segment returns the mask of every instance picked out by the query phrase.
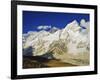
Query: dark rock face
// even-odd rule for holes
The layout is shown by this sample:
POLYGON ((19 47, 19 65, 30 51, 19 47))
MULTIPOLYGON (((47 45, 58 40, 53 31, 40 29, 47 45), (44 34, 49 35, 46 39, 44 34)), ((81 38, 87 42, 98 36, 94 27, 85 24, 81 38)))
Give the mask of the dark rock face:
POLYGON ((38 56, 23 56, 23 67, 24 69, 29 68, 40 68, 49 67, 47 65, 43 64, 44 61, 48 61, 46 59, 38 56))
POLYGON ((42 55, 40 56, 47 59, 55 59, 52 52, 48 52, 42 55))
POLYGON ((34 55, 32 53, 34 49, 30 46, 31 47, 29 47, 25 49, 23 49, 23 55, 30 56, 34 55))

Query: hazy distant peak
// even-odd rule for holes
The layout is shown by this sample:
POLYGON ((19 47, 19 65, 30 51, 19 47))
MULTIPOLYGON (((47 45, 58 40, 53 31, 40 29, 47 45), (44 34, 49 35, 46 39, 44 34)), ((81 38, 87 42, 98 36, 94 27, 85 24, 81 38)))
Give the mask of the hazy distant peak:
POLYGON ((57 29, 58 30, 60 28, 54 27, 51 28, 53 29, 57 29))
POLYGON ((49 31, 51 33, 53 33, 59 30, 60 29, 56 27, 52 27, 49 31))

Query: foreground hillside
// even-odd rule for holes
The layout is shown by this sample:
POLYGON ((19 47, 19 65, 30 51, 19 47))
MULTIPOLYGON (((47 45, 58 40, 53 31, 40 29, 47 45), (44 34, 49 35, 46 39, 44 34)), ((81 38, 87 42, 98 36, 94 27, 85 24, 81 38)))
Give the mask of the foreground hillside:
POLYGON ((37 56, 34 57, 34 56, 29 57, 31 56, 24 56, 23 59, 23 67, 24 69, 31 68, 41 68, 54 67, 67 67, 71 66, 69 67, 73 66, 77 66, 72 64, 68 63, 65 63, 55 59, 49 59, 48 61, 48 59, 37 56))

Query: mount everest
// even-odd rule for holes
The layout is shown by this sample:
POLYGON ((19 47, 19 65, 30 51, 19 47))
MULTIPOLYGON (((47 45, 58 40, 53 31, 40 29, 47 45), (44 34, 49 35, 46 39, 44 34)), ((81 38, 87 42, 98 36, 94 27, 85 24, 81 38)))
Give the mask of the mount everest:
MULTIPOLYGON (((63 29, 59 29, 55 27, 52 28, 48 31, 44 30, 38 31, 40 32, 34 31, 29 31, 29 32, 25 34, 24 33, 22 38, 23 44, 23 55, 29 55, 30 51, 32 52, 31 56, 40 56, 44 55, 48 53, 51 53, 54 58, 66 63, 70 63, 76 65, 89 65, 89 61, 90 43, 89 39, 90 33, 89 33, 90 28, 89 30, 90 26, 88 21, 87 23, 84 19, 82 19, 79 24, 76 20, 75 20, 66 25, 63 29), (31 48, 31 49, 28 48, 32 47, 31 48)), ((48 60, 50 56, 47 56, 48 60)))

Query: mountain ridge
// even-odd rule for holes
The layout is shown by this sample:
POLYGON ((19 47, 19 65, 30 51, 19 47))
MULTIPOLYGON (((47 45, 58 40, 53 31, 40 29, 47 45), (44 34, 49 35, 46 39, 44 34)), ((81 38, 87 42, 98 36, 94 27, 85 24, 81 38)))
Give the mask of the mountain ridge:
MULTIPOLYGON (((64 62, 69 62, 67 61, 69 58, 70 62, 71 63, 72 63, 76 65, 85 65, 87 64, 85 63, 82 64, 80 61, 80 63, 74 62, 72 61, 71 56, 75 56, 73 58, 77 60, 77 59, 81 59, 83 54, 84 56, 86 57, 83 58, 86 58, 81 60, 88 60, 88 64, 89 64, 89 50, 90 46, 88 45, 90 45, 89 41, 88 37, 89 39, 89 24, 88 26, 86 25, 90 23, 88 22, 83 21, 85 25, 86 28, 84 30, 84 34, 81 29, 82 29, 82 28, 79 23, 75 20, 71 22, 64 27, 66 28, 60 29, 55 30, 55 32, 51 33, 48 31, 43 30, 38 32, 33 33, 31 32, 29 36, 27 38, 23 39, 24 42, 23 49, 26 49, 31 46, 34 49, 32 53, 33 55, 31 56, 40 56, 45 54, 51 51, 52 53, 53 51, 53 56, 57 59, 59 59, 64 62), (80 55, 80 57, 76 57, 79 55, 80 55), (84 55, 87 55, 88 53, 88 56, 87 56, 84 55), (64 61, 63 59, 64 57, 64 61)), ((81 20, 80 22, 82 22, 81 20)))

